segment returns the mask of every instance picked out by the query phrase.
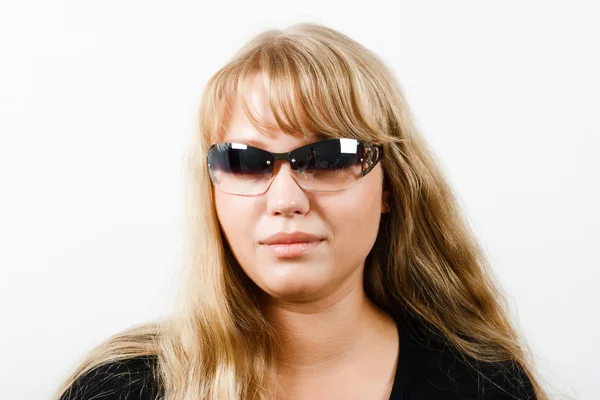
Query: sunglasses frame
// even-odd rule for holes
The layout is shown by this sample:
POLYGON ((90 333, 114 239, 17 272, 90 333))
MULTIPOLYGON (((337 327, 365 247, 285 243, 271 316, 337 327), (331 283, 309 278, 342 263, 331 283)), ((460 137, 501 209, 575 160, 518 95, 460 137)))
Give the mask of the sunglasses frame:
MULTIPOLYGON (((269 164, 271 160, 267 160, 271 175, 269 184, 263 193, 246 195, 248 194, 229 193, 234 195, 253 196, 260 195, 267 191, 274 176, 274 167, 278 160, 288 160, 293 171, 297 171, 300 167, 294 166, 296 159, 291 157, 300 150, 318 143, 334 140, 347 139, 345 138, 329 138, 304 145, 288 152, 278 153, 272 152, 253 146, 238 142, 225 142, 211 145, 209 149, 207 157, 207 162, 210 173, 211 181, 218 189, 219 185, 215 183, 208 155, 212 152, 215 147, 225 145, 238 144, 270 154, 273 159, 273 165, 269 164)), ((349 139, 357 141, 357 145, 363 145, 367 158, 367 166, 366 170, 364 158, 360 158, 361 168, 361 176, 357 183, 358 184, 377 164, 383 158, 383 144, 376 144, 363 141, 356 139, 349 139)), ((350 189, 348 188, 329 191, 317 191, 301 187, 305 190, 312 192, 333 192, 350 189)))

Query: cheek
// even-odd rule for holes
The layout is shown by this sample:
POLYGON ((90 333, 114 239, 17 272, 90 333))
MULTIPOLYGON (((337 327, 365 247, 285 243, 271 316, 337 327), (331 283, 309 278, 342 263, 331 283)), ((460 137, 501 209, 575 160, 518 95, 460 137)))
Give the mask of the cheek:
POLYGON ((253 235, 253 230, 249 228, 253 225, 251 210, 254 209, 246 202, 244 197, 230 195, 215 191, 214 199, 219 222, 222 230, 227 239, 232 250, 238 258, 239 251, 248 245, 252 245, 253 235), (240 210, 244 210, 242 213, 240 210))
POLYGON ((337 259, 346 259, 351 263, 362 262, 372 249, 378 233, 381 216, 381 190, 376 186, 366 185, 359 191, 348 192, 344 199, 333 199, 324 210, 324 215, 328 216, 327 221, 333 231, 337 259))
POLYGON ((335 213, 335 227, 337 235, 342 235, 347 239, 354 241, 364 241, 366 237, 372 236, 378 229, 380 216, 378 207, 379 203, 374 202, 372 198, 366 197, 360 201, 356 198, 344 203, 343 206, 338 205, 330 214, 335 213))

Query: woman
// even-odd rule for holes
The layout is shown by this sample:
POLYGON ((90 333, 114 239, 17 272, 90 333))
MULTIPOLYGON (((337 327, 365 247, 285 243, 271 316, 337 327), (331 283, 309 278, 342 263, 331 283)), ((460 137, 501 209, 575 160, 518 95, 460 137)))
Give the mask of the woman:
POLYGON ((409 109, 392 74, 374 54, 339 32, 314 24, 299 24, 282 31, 266 31, 249 42, 208 82, 199 111, 199 131, 190 152, 189 241, 178 306, 169 319, 132 329, 110 339, 84 361, 56 396, 62 399, 281 399, 547 399, 507 314, 507 308, 481 251, 458 210, 453 194, 412 122, 409 109))

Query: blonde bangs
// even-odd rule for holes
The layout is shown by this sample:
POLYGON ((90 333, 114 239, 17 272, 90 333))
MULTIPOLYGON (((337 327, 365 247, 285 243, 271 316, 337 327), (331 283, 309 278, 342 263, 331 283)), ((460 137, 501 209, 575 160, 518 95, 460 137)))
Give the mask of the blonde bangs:
POLYGON ((276 31, 270 31, 244 49, 208 83, 205 95, 206 103, 200 111, 200 119, 204 138, 211 144, 219 142, 222 138, 237 102, 257 131, 266 136, 271 136, 279 132, 291 135, 326 138, 346 137, 381 143, 386 141, 385 110, 375 105, 381 103, 375 95, 378 91, 361 72, 356 60, 344 55, 333 47, 307 37, 281 34, 276 31), (267 121, 252 107, 250 99, 253 81, 257 78, 258 73, 266 92, 270 109, 276 123, 267 121))

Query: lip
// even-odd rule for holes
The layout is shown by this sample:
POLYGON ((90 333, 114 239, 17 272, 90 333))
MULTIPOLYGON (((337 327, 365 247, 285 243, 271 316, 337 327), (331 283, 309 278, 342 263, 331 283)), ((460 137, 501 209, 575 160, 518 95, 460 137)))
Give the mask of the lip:
POLYGON ((299 231, 290 233, 279 232, 258 243, 264 248, 278 257, 283 258, 287 258, 298 257, 307 254, 317 247, 325 238, 321 236, 311 234, 299 231))
POLYGON ((279 243, 271 244, 262 244, 262 248, 263 247, 274 254, 276 256, 280 258, 288 258, 299 257, 304 255, 310 252, 317 247, 318 247, 323 240, 316 240, 318 241, 306 242, 301 242, 286 244, 279 243))
POLYGON ((320 241, 324 239, 324 237, 300 231, 296 231, 291 233, 279 232, 259 242, 262 245, 286 244, 303 243, 307 243, 320 241))

